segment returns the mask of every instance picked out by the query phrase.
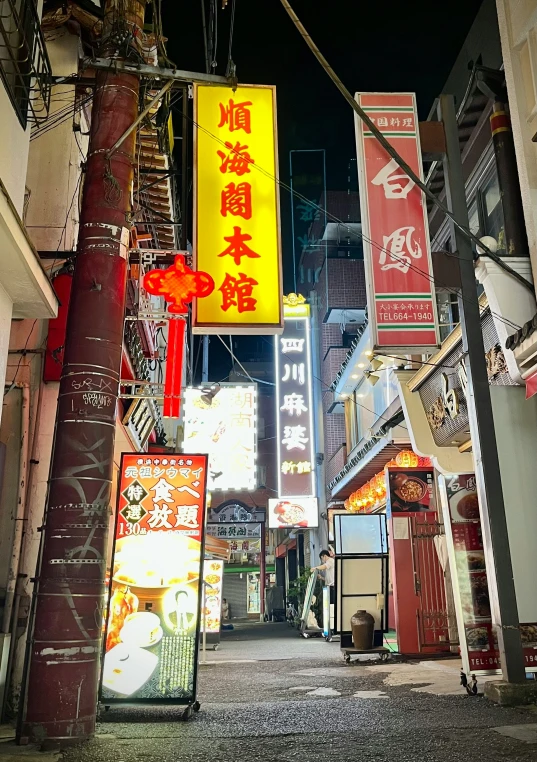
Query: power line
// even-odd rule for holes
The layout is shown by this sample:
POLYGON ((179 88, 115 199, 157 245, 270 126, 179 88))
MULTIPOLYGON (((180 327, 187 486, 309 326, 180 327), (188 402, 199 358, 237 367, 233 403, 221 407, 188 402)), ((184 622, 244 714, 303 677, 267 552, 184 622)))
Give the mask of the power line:
MULTIPOLYGON (((317 210, 323 213, 326 217, 344 227, 349 234, 370 244, 380 252, 385 252, 397 261, 402 263, 435 286, 442 288, 465 301, 469 301, 460 294, 458 290, 446 284, 439 283, 434 277, 411 262, 410 263, 363 234, 350 228, 346 223, 320 205, 313 202, 256 163, 252 162, 248 166, 254 168, 299 199, 304 201, 317 210)), ((186 114, 187 119, 191 121, 195 128, 202 131, 221 145, 227 148, 225 142, 212 132, 195 121, 190 115, 186 114)), ((492 315, 511 329, 518 330, 522 327, 512 321, 490 310, 492 315)), ((231 153, 238 153, 235 149, 231 149, 231 153)), ((184 115, 183 111, 178 112, 184 115)))
POLYGON ((280 0, 285 9, 308 46, 325 71, 354 111, 365 124, 389 155, 395 160, 398 165, 417 186, 452 222, 465 237, 482 248, 485 254, 493 260, 498 266, 524 285, 529 290, 534 292, 533 286, 521 275, 507 265, 487 247, 481 243, 477 236, 460 223, 456 217, 437 197, 405 161, 389 142, 375 124, 352 96, 319 50, 293 10, 287 0, 280 0))

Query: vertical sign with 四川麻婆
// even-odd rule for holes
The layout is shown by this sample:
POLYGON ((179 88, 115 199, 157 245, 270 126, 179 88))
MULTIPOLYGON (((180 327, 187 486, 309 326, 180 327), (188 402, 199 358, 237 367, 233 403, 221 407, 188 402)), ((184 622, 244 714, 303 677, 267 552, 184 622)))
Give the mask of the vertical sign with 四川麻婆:
POLYGON ((164 700, 187 705, 195 702, 204 539, 207 474, 207 454, 163 456, 155 454, 123 453, 121 459, 110 589, 110 594, 101 685, 101 698, 106 702, 156 702, 164 700))
POLYGON ((302 301, 301 297, 292 295, 284 298, 284 334, 275 338, 276 372, 276 389, 278 452, 278 497, 282 498, 291 497, 316 497, 315 466, 315 443, 313 419, 313 406, 310 319, 309 306, 302 301))
MULTIPOLYGON (((357 152, 364 256, 366 271, 369 320, 375 349, 401 352, 420 351, 438 346, 438 326, 426 206, 422 191, 389 154, 364 122, 356 115, 357 152)), ((414 93, 357 93, 356 100, 383 135, 418 177, 423 177, 415 97, 414 93)))
POLYGON ((194 100, 194 255, 197 269, 209 273, 215 282, 215 289, 208 297, 194 301, 193 328, 195 333, 259 334, 276 334, 282 331, 281 284, 281 247, 280 243, 275 88, 268 86, 239 86, 235 89, 223 86, 195 85, 194 100))

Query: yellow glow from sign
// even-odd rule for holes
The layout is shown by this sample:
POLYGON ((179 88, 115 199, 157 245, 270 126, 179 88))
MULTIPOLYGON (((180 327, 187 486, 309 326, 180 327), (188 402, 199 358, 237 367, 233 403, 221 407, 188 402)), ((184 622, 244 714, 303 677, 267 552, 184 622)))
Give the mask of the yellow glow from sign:
POLYGON ((239 86, 236 90, 223 86, 195 85, 195 182, 194 195, 195 227, 194 246, 195 268, 209 273, 215 281, 215 289, 211 295, 195 301, 194 333, 216 333, 224 329, 229 334, 258 333, 262 334, 281 333, 283 327, 282 318, 281 258, 278 187, 277 181, 275 88, 267 86, 239 86))

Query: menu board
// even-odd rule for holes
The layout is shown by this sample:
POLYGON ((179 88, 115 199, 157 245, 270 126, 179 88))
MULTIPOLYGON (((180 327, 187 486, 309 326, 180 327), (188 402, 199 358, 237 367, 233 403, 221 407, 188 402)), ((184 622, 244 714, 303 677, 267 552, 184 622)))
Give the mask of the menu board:
POLYGON ((419 512, 435 509, 433 487, 434 469, 425 469, 390 467, 387 470, 387 481, 387 513, 388 517, 395 513, 419 512))
POLYGON ((122 454, 117 505, 109 603, 101 684, 101 698, 107 702, 157 702, 163 699, 186 705, 195 700, 197 654, 200 620, 201 579, 204 540, 207 455, 187 455, 175 456, 122 454))
POLYGON ((208 634, 219 634, 220 630, 222 615, 222 594, 223 584, 224 562, 219 560, 205 560, 203 570, 203 578, 205 585, 205 608, 202 613, 201 632, 205 631, 208 634))
MULTIPOLYGON (((484 674, 498 672, 501 668, 498 645, 495 630, 492 623, 491 610, 478 498, 474 474, 446 476, 446 487, 449 505, 457 581, 462 612, 462 628, 459 624, 463 661, 466 671, 484 674)), ((537 671, 537 624, 520 624, 526 667, 527 672, 537 671)))

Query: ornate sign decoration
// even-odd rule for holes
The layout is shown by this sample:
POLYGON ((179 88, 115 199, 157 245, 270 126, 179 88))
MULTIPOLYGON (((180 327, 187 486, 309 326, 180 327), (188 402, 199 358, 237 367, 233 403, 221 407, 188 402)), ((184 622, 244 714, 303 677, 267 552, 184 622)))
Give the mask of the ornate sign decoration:
POLYGON ((214 290, 215 286, 213 279, 208 273, 200 271, 194 271, 185 264, 184 256, 177 254, 174 264, 165 270, 152 270, 146 273, 143 283, 147 292, 155 296, 162 296, 168 304, 168 311, 173 314, 186 314, 188 310, 187 303, 191 302, 194 297, 200 298, 209 296, 214 290))

